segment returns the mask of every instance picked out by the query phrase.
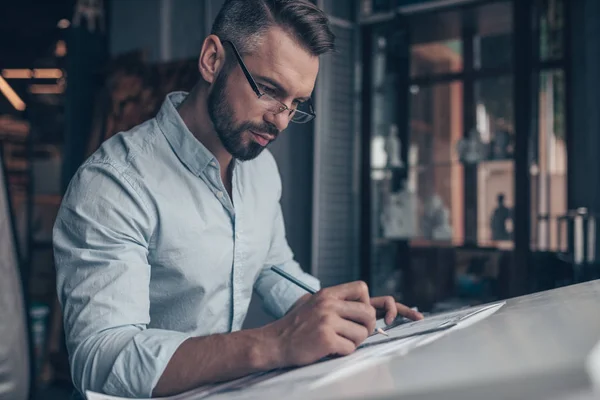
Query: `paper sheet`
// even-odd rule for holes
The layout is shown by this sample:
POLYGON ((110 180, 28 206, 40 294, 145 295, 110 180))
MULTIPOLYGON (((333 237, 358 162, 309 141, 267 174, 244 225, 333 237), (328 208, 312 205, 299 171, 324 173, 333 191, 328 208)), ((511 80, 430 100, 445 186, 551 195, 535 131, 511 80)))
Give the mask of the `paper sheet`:
POLYGON ((369 337, 359 348, 366 347, 376 344, 389 342, 403 338, 446 330, 466 321, 477 314, 490 310, 494 310, 494 312, 505 303, 495 303, 488 305, 449 312, 428 317, 420 321, 409 322, 395 327, 391 329, 383 329, 389 334, 389 338, 380 334, 376 334, 369 337))
MULTIPOLYGON (((387 330, 389 338, 378 334, 370 337, 350 356, 329 359, 301 368, 277 370, 264 373, 255 374, 224 383, 204 386, 179 395, 163 398, 163 400, 190 400, 227 398, 228 399, 251 399, 269 397, 289 397, 294 393, 303 393, 303 398, 310 391, 339 379, 352 375, 364 369, 385 361, 390 357, 397 357, 405 354, 415 348, 432 342, 454 330, 461 329, 489 316, 503 306, 504 302, 466 309, 427 317, 425 320, 405 323, 387 330)), ((104 395, 88 391, 86 395, 88 400, 122 400, 123 398, 104 395)))
POLYGON ((592 386, 595 391, 600 392, 600 340, 592 350, 586 361, 586 370, 592 384, 592 386))

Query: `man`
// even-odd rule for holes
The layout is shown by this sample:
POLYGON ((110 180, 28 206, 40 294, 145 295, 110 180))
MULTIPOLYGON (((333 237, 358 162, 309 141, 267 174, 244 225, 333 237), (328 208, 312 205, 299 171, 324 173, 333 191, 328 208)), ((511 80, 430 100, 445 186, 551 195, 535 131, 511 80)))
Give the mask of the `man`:
POLYGON ((508 228, 508 224, 511 220, 511 212, 510 208, 506 207, 504 201, 505 197, 504 193, 499 193, 497 196, 497 206, 493 212, 490 222, 491 229, 492 235, 492 240, 511 240, 511 233, 508 228))
POLYGON ((279 202, 281 186, 275 161, 266 148, 291 122, 305 122, 315 117, 310 102, 319 66, 319 55, 333 49, 333 37, 325 15, 307 0, 227 0, 217 17, 211 35, 204 40, 198 64, 201 79, 190 94, 172 93, 166 99, 156 118, 108 140, 76 173, 65 196, 55 225, 54 236, 58 294, 62 305, 73 380, 76 388, 132 397, 162 396, 181 392, 206 383, 217 382, 279 367, 306 365, 330 354, 349 355, 375 328, 376 309, 390 322, 399 313, 415 319, 422 317, 389 297, 370 298, 365 283, 355 282, 321 290, 312 296, 270 271, 275 264, 305 282, 318 288, 318 281, 300 269, 287 245, 279 202), (259 329, 240 331, 254 289, 262 298, 268 311, 280 319, 259 329))

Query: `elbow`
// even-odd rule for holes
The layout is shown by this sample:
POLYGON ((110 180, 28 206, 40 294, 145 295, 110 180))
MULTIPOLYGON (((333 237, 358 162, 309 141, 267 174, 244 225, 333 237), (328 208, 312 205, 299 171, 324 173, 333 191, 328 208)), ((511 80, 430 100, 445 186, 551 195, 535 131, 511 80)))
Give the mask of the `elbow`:
POLYGON ((87 338, 76 345, 69 346, 70 370, 74 387, 85 397, 85 393, 87 390, 109 395, 120 396, 129 396, 129 393, 125 393, 107 384, 110 375, 116 360, 121 352, 139 331, 138 329, 129 329, 116 331, 110 330, 99 333, 87 338))
POLYGON ((98 364, 96 361, 98 355, 92 350, 84 342, 69 356, 70 371, 73 385, 78 392, 85 398, 85 394, 88 390, 100 393, 106 378, 102 379, 99 375, 98 364))
POLYGON ((93 337, 85 340, 78 344, 74 350, 69 349, 69 359, 71 375, 74 387, 85 397, 85 391, 91 391, 101 393, 107 378, 109 368, 105 367, 108 360, 103 360, 100 348, 101 339, 97 337, 93 337))

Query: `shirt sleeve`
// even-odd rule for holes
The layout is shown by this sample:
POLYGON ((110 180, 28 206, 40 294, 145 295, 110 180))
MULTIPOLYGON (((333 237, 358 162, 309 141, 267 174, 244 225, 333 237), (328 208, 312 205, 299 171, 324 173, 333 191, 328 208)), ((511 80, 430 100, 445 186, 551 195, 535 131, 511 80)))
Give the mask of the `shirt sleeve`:
POLYGON ((306 291, 271 270, 272 265, 278 266, 286 272, 315 289, 320 290, 320 283, 318 279, 309 274, 304 272, 299 265, 294 259, 293 254, 287 242, 285 235, 284 224, 280 205, 278 207, 274 222, 273 232, 270 249, 265 263, 254 286, 255 290, 262 300, 267 311, 277 318, 282 317, 297 301, 297 300, 308 292, 306 291))
POLYGON ((154 218, 134 181, 110 163, 89 163, 81 168, 73 179, 63 201, 53 230, 53 241, 57 274, 57 292, 62 306, 66 339, 74 385, 82 393, 91 390, 117 396, 149 398, 172 355, 188 335, 180 332, 146 328, 149 321, 149 286, 151 269, 147 259, 154 218))
MULTIPOLYGON (((254 285, 255 291, 263 301, 265 309, 276 318, 284 316, 287 312, 297 301, 301 297, 308 293, 299 287, 271 270, 271 266, 277 266, 316 290, 320 290, 320 283, 318 279, 303 271, 299 264, 295 261, 293 253, 287 242, 285 231, 285 226, 281 207, 278 201, 272 224, 272 233, 269 251, 262 269, 254 285)), ((270 157, 271 163, 270 167, 276 174, 272 181, 277 183, 277 201, 281 196, 281 181, 274 158, 270 157)))

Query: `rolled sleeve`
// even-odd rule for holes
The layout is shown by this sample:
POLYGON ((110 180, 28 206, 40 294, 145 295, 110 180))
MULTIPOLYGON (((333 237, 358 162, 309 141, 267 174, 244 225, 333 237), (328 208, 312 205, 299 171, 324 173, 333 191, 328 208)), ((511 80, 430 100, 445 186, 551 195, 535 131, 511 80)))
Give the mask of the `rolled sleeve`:
POLYGON ((54 227, 53 236, 57 278, 57 291, 63 311, 66 340, 74 385, 82 393, 91 390, 112 395, 132 397, 151 397, 152 391, 175 351, 189 336, 180 332, 152 329, 148 329, 150 300, 149 295, 150 269, 147 258, 154 222, 150 208, 138 191, 134 180, 109 162, 95 162, 84 165, 73 179, 65 196, 54 227))
POLYGON ((296 303, 298 299, 307 293, 306 291, 277 274, 271 270, 271 266, 278 266, 286 272, 317 290, 321 289, 319 280, 309 274, 304 272, 299 265, 294 259, 293 253, 288 244, 285 234, 285 230, 281 207, 278 206, 273 223, 273 231, 270 248, 266 261, 262 269, 254 286, 255 290, 261 298, 267 311, 275 317, 279 318, 286 314, 289 309, 296 303))

